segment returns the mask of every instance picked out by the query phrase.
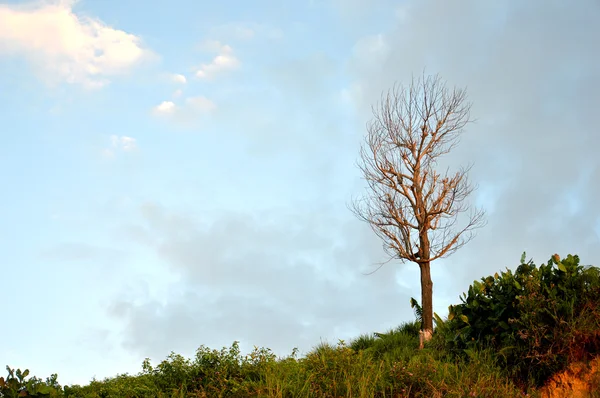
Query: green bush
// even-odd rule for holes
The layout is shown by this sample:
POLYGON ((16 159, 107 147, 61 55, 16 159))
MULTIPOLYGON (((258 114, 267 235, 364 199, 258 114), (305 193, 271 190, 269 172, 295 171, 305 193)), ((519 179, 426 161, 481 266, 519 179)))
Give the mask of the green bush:
POLYGON ((420 321, 404 323, 394 329, 390 330, 386 333, 364 334, 353 340, 348 347, 355 351, 365 351, 376 359, 381 359, 388 355, 392 355, 396 358, 407 358, 413 355, 418 345, 418 339, 420 327, 420 321))
MULTIPOLYGON (((163 361, 154 369, 150 366, 149 361, 144 363, 145 373, 153 375, 159 390, 173 394, 186 394, 192 392, 205 394, 209 396, 218 396, 239 397, 246 396, 248 392, 244 385, 244 375, 242 371, 243 361, 239 348, 239 344, 236 340, 230 348, 223 348, 219 350, 212 350, 204 346, 198 348, 193 362, 171 352, 167 360, 163 361)), ((255 361, 249 360, 246 365, 256 365, 255 361)))
POLYGON ((108 398, 112 397, 133 398, 145 398, 158 397, 162 396, 157 388, 154 380, 146 375, 133 376, 125 374, 120 374, 111 378, 106 378, 101 381, 93 379, 89 385, 83 386, 76 385, 64 387, 64 397, 81 398, 108 398))
POLYGON ((350 346, 350 348, 354 350, 354 351, 358 351, 365 350, 373 346, 376 340, 376 337, 372 334, 362 334, 357 338, 351 341, 350 346))
POLYGON ((375 360, 384 359, 387 357, 391 357, 398 359, 407 360, 413 356, 418 349, 419 341, 418 337, 411 333, 404 330, 400 327, 376 339, 371 347, 366 350, 366 352, 372 355, 375 360))
POLYGON ((447 323, 446 342, 451 349, 460 350, 477 347, 481 348, 490 347, 496 351, 503 367, 510 369, 511 375, 521 382, 532 382, 539 385, 555 372, 564 369, 570 361, 582 360, 591 355, 600 353, 600 270, 595 267, 586 267, 579 265, 579 257, 568 255, 562 262, 557 254, 546 263, 537 268, 532 261, 525 263, 525 252, 520 263, 514 275, 510 270, 475 281, 461 297, 462 304, 451 306, 447 323))
POLYGON ((62 389, 57 380, 57 375, 54 374, 44 382, 40 379, 33 377, 26 381, 26 379, 30 372, 27 368, 23 371, 16 369, 16 371, 8 366, 6 366, 8 373, 7 378, 0 377, 0 397, 4 398, 27 397, 57 397, 61 395, 62 389))

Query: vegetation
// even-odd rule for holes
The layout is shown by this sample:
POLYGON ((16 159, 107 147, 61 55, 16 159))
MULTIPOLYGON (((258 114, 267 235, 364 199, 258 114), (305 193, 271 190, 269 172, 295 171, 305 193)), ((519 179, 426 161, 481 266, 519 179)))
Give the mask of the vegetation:
POLYGON ((585 360, 600 353, 600 268, 580 266, 578 256, 569 255, 563 260, 556 254, 544 265, 536 267, 531 260, 526 264, 524 252, 520 264, 514 275, 510 270, 474 282, 462 299, 462 304, 450 307, 447 336, 451 345, 460 351, 472 347, 487 346, 498 353, 504 368, 511 369, 512 376, 521 381, 533 380, 538 386, 554 373, 565 368, 568 363, 585 360))
MULTIPOLYGON (((302 358, 296 358, 296 349, 287 358, 278 358, 268 349, 255 347, 252 353, 242 356, 236 341, 231 347, 215 351, 201 345, 192 361, 174 353, 154 367, 146 358, 138 375, 121 375, 101 381, 93 380, 86 386, 73 385, 60 387, 55 374, 43 381, 34 377, 28 380, 29 371, 14 370, 8 367, 8 378, 0 378, 0 397, 67 397, 88 398, 111 397, 452 397, 499 397, 540 396, 540 388, 552 375, 565 369, 576 362, 585 362, 600 356, 600 268, 579 266, 579 257, 570 255, 562 260, 557 255, 538 267, 530 261, 526 263, 524 254, 515 273, 509 270, 474 282, 461 297, 461 303, 450 307, 446 321, 434 313, 436 325, 433 337, 422 350, 418 349, 422 310, 416 300, 410 300, 418 319, 387 332, 359 336, 348 344, 341 340, 334 346, 323 342, 302 358)), ((595 388, 600 392, 600 370, 593 374, 598 378, 595 388)))

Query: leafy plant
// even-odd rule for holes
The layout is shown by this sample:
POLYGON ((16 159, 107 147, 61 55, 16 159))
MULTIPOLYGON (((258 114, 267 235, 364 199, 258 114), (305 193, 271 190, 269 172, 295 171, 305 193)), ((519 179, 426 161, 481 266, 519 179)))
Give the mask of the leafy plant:
POLYGON ((21 371, 20 369, 16 369, 16 371, 8 366, 6 366, 8 373, 7 378, 0 377, 0 397, 12 398, 19 397, 58 397, 61 389, 57 382, 57 376, 55 373, 47 380, 49 384, 45 383, 41 380, 35 377, 25 380, 30 373, 28 369, 21 371))
POLYGON ((415 316, 418 323, 422 324, 423 316, 423 310, 421 306, 419 304, 417 300, 412 297, 411 296, 410 302, 411 306, 414 310, 415 316))
POLYGON ((531 379, 538 385, 554 372, 563 369, 569 360, 579 360, 592 350, 600 351, 600 336, 598 332, 600 315, 599 268, 580 266, 578 256, 569 255, 563 260, 556 254, 544 265, 536 267, 531 260, 526 263, 524 253, 514 275, 510 270, 474 282, 461 297, 462 304, 449 307, 447 342, 453 349, 464 349, 478 347, 490 347, 496 350, 505 367, 513 370, 514 376, 522 381, 531 379))

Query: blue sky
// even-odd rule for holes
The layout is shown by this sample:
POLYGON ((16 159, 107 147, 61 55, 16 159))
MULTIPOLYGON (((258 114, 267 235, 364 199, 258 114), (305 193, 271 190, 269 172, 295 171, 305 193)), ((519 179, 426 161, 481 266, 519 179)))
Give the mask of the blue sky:
POLYGON ((473 280, 516 265, 523 249, 539 264, 554 254, 579 254, 584 264, 600 264, 600 161, 596 153, 600 144, 596 116, 600 103, 599 5, 592 0, 578 2, 577 7, 543 1, 522 2, 341 0, 224 2, 175 1, 169 2, 99 0, 22 2, 5 0, 0 5, 0 113, 3 123, 0 168, 5 189, 0 201, 0 246, 4 316, 8 326, 1 330, 0 365, 28 368, 40 378, 58 372, 60 383, 87 383, 90 379, 140 371, 145 356, 157 363, 173 351, 190 357, 202 343, 216 349, 238 340, 246 353, 253 345, 270 347, 281 356, 297 347, 304 353, 322 340, 350 339, 361 333, 386 330, 413 318, 408 298, 420 296, 417 266, 392 263, 367 276, 384 257, 379 240, 346 208, 352 197, 361 194, 364 185, 355 163, 371 107, 394 82, 409 83, 412 74, 439 73, 449 84, 467 88, 476 122, 468 127, 459 145, 443 162, 452 167, 474 163, 470 177, 479 187, 471 202, 486 209, 488 223, 465 248, 433 265, 434 307, 442 316, 473 280))

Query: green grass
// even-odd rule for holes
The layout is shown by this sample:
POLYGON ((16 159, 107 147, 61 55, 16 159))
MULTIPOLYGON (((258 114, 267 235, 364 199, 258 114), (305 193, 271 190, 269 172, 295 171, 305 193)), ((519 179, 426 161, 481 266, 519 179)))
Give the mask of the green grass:
MULTIPOLYGON (((51 395, 44 396, 93 398, 108 397, 320 397, 512 397, 525 396, 525 392, 514 385, 501 369, 496 366, 492 353, 474 351, 464 358, 454 358, 448 353, 435 347, 433 342, 422 350, 418 350, 418 323, 408 323, 382 334, 362 335, 347 344, 341 341, 336 344, 320 343, 302 358, 296 358, 295 352, 286 358, 276 358, 269 349, 257 348, 247 356, 240 355, 237 343, 218 351, 201 346, 192 360, 173 353, 154 368, 147 359, 142 365, 143 371, 136 375, 120 375, 100 381, 94 380, 86 386, 67 386, 51 395)), ((531 390, 529 396, 536 396, 531 390)))

